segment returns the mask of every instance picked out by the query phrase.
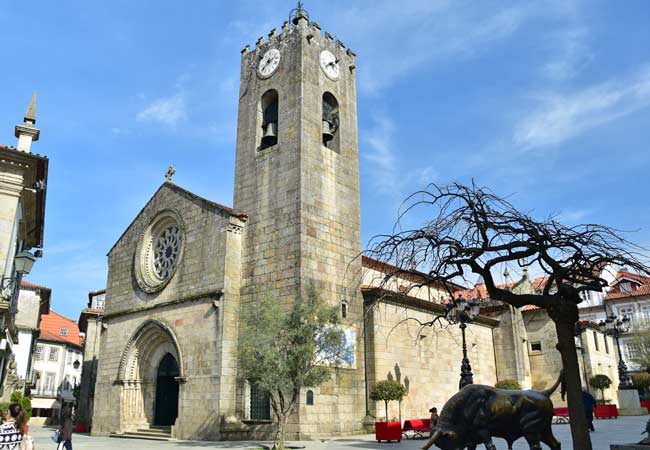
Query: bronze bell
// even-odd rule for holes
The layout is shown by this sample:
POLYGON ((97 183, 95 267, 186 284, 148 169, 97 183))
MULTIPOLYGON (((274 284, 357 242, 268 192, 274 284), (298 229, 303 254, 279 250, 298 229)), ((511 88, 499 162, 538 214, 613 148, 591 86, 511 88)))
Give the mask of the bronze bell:
POLYGON ((333 133, 331 131, 330 124, 327 120, 323 120, 322 140, 324 145, 327 146, 328 142, 330 142, 334 137, 333 133))
POLYGON ((277 144, 277 122, 270 122, 266 124, 266 125, 262 139, 262 143, 265 147, 269 147, 277 144))

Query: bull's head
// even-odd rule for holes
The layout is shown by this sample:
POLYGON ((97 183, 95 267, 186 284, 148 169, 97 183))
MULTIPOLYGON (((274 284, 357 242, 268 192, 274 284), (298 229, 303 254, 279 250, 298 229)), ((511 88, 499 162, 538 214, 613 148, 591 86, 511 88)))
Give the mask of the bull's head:
POLYGON ((462 450, 465 446, 460 440, 456 431, 448 431, 436 430, 429 440, 422 448, 422 450, 427 450, 434 444, 438 447, 443 450, 462 450))

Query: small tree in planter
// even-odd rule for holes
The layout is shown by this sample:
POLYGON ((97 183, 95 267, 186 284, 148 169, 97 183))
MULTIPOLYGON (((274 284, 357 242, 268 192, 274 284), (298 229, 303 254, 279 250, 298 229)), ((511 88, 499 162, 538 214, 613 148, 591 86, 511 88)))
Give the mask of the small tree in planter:
POLYGON ((496 388, 504 389, 509 390, 521 390, 521 387, 518 381, 513 379, 505 379, 498 381, 495 385, 496 388))
POLYGON ((401 401, 406 392, 406 388, 399 382, 391 380, 384 380, 375 384, 373 389, 370 394, 370 399, 374 401, 384 401, 385 405, 386 418, 386 422, 389 422, 387 405, 389 401, 401 401))
POLYGON ((604 389, 611 387, 611 382, 610 378, 605 375, 601 374, 597 374, 590 378, 589 381, 590 386, 601 391, 601 398, 603 403, 605 402, 604 389))

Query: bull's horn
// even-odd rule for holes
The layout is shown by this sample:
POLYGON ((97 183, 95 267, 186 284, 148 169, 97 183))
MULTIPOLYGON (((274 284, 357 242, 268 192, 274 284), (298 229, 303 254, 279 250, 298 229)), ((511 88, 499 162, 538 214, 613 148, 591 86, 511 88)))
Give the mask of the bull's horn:
POLYGON ((441 431, 435 431, 433 435, 431 437, 425 444, 425 445, 420 448, 423 450, 428 450, 436 441, 441 435, 441 431))

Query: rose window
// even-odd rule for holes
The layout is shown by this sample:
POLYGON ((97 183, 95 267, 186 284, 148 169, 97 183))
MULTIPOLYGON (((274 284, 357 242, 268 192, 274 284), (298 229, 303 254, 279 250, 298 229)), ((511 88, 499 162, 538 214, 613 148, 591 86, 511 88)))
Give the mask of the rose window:
POLYGON ((153 268, 156 275, 164 280, 168 279, 174 271, 180 251, 181 235, 181 230, 176 226, 171 226, 166 229, 155 239, 154 248, 154 253, 153 268))
POLYGON ((141 235, 136 251, 135 260, 135 277, 140 287, 147 293, 154 293, 163 289, 168 282, 172 279, 182 257, 183 253, 183 229, 179 215, 172 210, 164 210, 153 219, 141 235))

